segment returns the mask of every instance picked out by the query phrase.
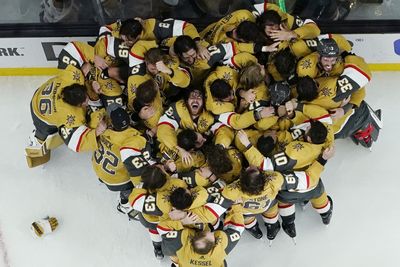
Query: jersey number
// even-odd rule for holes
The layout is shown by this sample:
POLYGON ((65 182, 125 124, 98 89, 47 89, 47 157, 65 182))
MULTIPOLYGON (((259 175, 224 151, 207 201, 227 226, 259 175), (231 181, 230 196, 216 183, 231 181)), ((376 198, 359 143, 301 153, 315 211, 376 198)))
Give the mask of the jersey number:
POLYGON ((288 160, 285 154, 283 153, 285 152, 282 152, 274 155, 274 160, 277 166, 281 166, 287 164, 288 162, 288 160))
POLYGON ((345 92, 353 89, 353 86, 350 84, 348 79, 347 78, 343 78, 343 79, 337 81, 340 89, 342 93, 347 93, 345 92))
POLYGON ((134 157, 131 162, 135 168, 139 169, 148 164, 148 160, 149 161, 151 157, 149 151, 144 151, 142 155, 143 156, 134 157))
POLYGON ((154 212, 156 209, 156 202, 155 204, 156 200, 155 197, 151 195, 147 196, 144 202, 144 210, 148 212, 154 212))
POLYGON ((108 173, 112 175, 116 174, 115 168, 117 167, 118 163, 118 157, 110 151, 109 150, 105 151, 104 146, 101 144, 99 148, 94 154, 94 158, 97 164, 101 165, 103 170, 108 173))
POLYGON ((50 95, 53 89, 53 83, 51 83, 43 90, 41 94, 41 98, 39 102, 39 110, 42 115, 51 115, 52 113, 52 109, 53 103, 50 97, 50 95))

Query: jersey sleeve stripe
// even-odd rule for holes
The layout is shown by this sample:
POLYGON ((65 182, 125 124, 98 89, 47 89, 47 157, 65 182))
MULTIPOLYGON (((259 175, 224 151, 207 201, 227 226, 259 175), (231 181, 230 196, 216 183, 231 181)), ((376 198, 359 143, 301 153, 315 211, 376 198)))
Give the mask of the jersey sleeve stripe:
POLYGON ((218 118, 219 118, 219 121, 226 125, 231 126, 230 123, 231 116, 235 114, 235 112, 228 112, 220 114, 218 118))
POLYGON ((82 142, 83 137, 85 136, 90 129, 86 127, 84 128, 86 128, 84 132, 80 135, 79 139, 76 149, 77 153, 78 151, 79 153, 80 149, 82 142))
POLYGON ((210 130, 211 130, 211 132, 215 135, 221 128, 226 127, 225 125, 219 122, 218 122, 214 124, 213 124, 210 130))
POLYGON ((72 42, 72 43, 79 55, 83 62, 87 62, 87 61, 83 53, 82 52, 74 42, 72 42))
POLYGON ((182 71, 190 78, 191 78, 189 71, 187 69, 180 67, 177 68, 182 71))
POLYGON ((73 42, 69 43, 62 49, 64 50, 68 53, 78 62, 79 66, 79 67, 83 65, 84 62, 85 64, 85 60, 84 58, 77 47, 73 42))
POLYGON ((115 39, 114 37, 107 35, 109 36, 106 36, 107 39, 106 44, 106 48, 107 54, 113 57, 115 57, 114 47, 115 39))
POLYGON ((130 50, 129 54, 134 57, 140 60, 144 60, 144 57, 142 57, 138 55, 137 55, 131 51, 130 50))
POLYGON ((371 79, 370 76, 363 71, 358 67, 357 66, 352 64, 347 64, 349 65, 346 65, 344 70, 341 76, 347 76, 354 80, 361 87, 365 86, 371 79))
POLYGON ((244 225, 240 224, 237 224, 231 221, 228 222, 223 225, 227 228, 229 228, 238 232, 241 233, 244 231, 244 225))
POLYGON ((112 32, 112 28, 110 26, 106 25, 107 26, 101 26, 99 30, 99 35, 111 33, 112 32))
POLYGON ((160 235, 162 235, 166 234, 171 231, 173 231, 173 229, 170 229, 162 227, 158 225, 157 226, 157 230, 160 235))
MULTIPOLYGON (((315 121, 316 120, 329 124, 333 124, 333 121, 330 115, 331 114, 328 114, 318 117, 312 119, 313 120, 315 121)), ((306 123, 310 123, 311 121, 311 119, 307 120, 305 121, 301 124, 306 123)), ((300 126, 299 128, 301 128, 300 126)), ((308 127, 308 124, 307 125, 308 127)))
POLYGON ((264 158, 261 165, 261 170, 265 171, 269 171, 269 170, 273 171, 274 170, 272 162, 270 158, 266 157, 264 157, 264 158))
POLYGON ((136 156, 141 155, 141 151, 132 147, 121 147, 120 149, 121 159, 123 162, 127 159, 132 156, 136 156))
POLYGON ((304 22, 304 24, 316 24, 313 20, 309 19, 305 19, 304 22))
POLYGON ((131 50, 129 53, 129 66, 132 67, 136 65, 138 65, 144 63, 144 57, 142 57, 133 53, 131 50))
POLYGON ((186 23, 185 21, 179 20, 174 20, 173 27, 173 36, 178 36, 183 35, 183 30, 186 23))
POLYGON ((294 172, 294 173, 298 180, 297 188, 294 189, 297 190, 305 190, 309 188, 310 180, 309 181, 309 176, 304 172, 296 172, 298 171, 294 172))
POLYGON ((218 214, 210 207, 209 207, 207 203, 205 206, 206 210, 207 208, 216 218, 217 220, 219 218, 218 214))
POLYGON ((75 130, 72 135, 69 142, 68 143, 68 147, 74 151, 77 152, 79 152, 80 147, 83 137, 89 130, 90 129, 83 125, 82 125, 75 130))
POLYGON ((158 231, 151 229, 149 229, 149 231, 150 233, 158 235, 158 231))
POLYGON ((231 58, 231 63, 235 68, 240 69, 240 68, 235 61, 234 56, 231 58))
POLYGON ((140 194, 132 201, 131 206, 133 208, 136 210, 141 211, 143 210, 143 207, 145 198, 145 194, 143 193, 141 194, 140 194))
POLYGON ((162 121, 164 122, 160 122, 159 121, 158 126, 163 125, 167 125, 174 129, 174 130, 178 129, 174 127, 174 125, 166 121, 162 121))
POLYGON ((165 124, 170 126, 175 130, 177 130, 179 127, 179 125, 177 121, 170 118, 166 115, 164 113, 164 115, 160 117, 158 124, 159 125, 165 124))

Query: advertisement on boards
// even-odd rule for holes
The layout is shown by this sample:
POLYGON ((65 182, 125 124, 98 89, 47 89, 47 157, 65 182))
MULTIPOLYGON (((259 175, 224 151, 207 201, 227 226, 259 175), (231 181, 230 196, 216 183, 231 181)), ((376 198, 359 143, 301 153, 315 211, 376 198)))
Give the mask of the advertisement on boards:
POLYGON ((0 68, 52 68, 57 66, 57 58, 59 53, 66 44, 71 41, 94 42, 96 37, 66 37, 64 38, 56 37, 54 38, 0 38, 0 68))

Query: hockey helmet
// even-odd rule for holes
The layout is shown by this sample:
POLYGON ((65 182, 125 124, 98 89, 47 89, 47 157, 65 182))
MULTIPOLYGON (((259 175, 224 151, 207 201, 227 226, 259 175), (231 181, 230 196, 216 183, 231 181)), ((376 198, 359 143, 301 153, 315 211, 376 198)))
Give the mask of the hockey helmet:
POLYGON ((330 38, 326 38, 326 39, 320 39, 317 45, 317 52, 323 57, 337 57, 339 54, 339 48, 335 40, 330 38))
POLYGON ((112 125, 114 130, 118 131, 122 131, 126 129, 127 129, 130 124, 130 118, 128 114, 124 108, 120 105, 116 103, 110 103, 112 104, 108 105, 106 110, 111 120, 112 125))
POLYGON ((289 85, 285 82, 277 82, 273 84, 269 87, 269 89, 271 105, 276 106, 278 106, 284 103, 290 96, 291 91, 289 85))

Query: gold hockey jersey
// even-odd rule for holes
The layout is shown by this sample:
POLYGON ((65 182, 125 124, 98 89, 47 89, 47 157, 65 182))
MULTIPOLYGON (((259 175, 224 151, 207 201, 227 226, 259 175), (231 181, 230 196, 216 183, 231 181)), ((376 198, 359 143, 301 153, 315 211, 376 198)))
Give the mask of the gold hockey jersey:
POLYGON ((269 171, 265 173, 269 181, 265 185, 263 190, 260 194, 256 195, 250 195, 242 191, 240 187, 240 181, 238 180, 226 186, 222 192, 222 196, 227 199, 233 202, 240 200, 243 202, 243 214, 258 214, 268 210, 268 209, 283 185, 284 181, 283 175, 278 172, 269 171))
POLYGON ((44 83, 34 94, 31 103, 32 111, 37 117, 45 123, 59 128, 60 135, 69 148, 76 152, 88 151, 97 149, 97 144, 95 130, 91 129, 86 126, 86 108, 69 105, 63 101, 61 95, 63 88, 76 83, 84 86, 84 77, 82 72, 72 65, 68 65, 65 70, 60 71, 58 75, 44 83))
MULTIPOLYGON (((338 77, 323 77, 316 79, 319 89, 319 96, 310 103, 323 107, 328 110, 340 107, 344 99, 350 96, 350 103, 358 106, 365 97, 365 91, 364 86, 371 80, 371 73, 363 58, 353 55, 349 55, 345 57, 345 65, 343 73, 338 77)), ((333 128, 334 133, 338 132, 342 126, 346 123, 350 115, 355 111, 351 108, 345 115, 338 120, 334 121, 333 128)))
POLYGON ((129 128, 123 131, 115 131, 111 129, 107 129, 104 133, 100 135, 98 139, 99 147, 94 153, 92 159, 92 165, 96 174, 102 181, 108 185, 117 185, 124 184, 130 180, 136 185, 140 183, 140 174, 143 167, 154 163, 151 158, 150 154, 149 147, 146 147, 146 139, 140 135, 140 132, 133 128, 129 128))
POLYGON ((268 1, 264 1, 264 3, 254 5, 255 12, 256 16, 261 14, 268 10, 274 10, 280 15, 282 23, 284 23, 288 29, 293 31, 297 34, 299 39, 309 39, 317 37, 320 33, 320 29, 314 21, 310 19, 304 19, 304 20, 297 16, 293 16, 289 14, 282 11, 278 6, 274 4, 268 3, 268 1))
POLYGON ((238 75, 237 71, 231 68, 226 66, 222 66, 213 71, 204 82, 204 86, 206 91, 205 95, 206 101, 206 108, 212 113, 217 116, 216 117, 220 122, 234 129, 241 129, 246 128, 256 123, 254 115, 254 111, 249 111, 242 114, 235 113, 235 106, 236 98, 231 102, 225 102, 219 101, 214 99, 211 93, 210 87, 213 82, 218 79, 223 79, 231 86, 234 94, 238 84, 238 75))
POLYGON ((227 15, 218 21, 207 26, 200 34, 201 38, 202 38, 211 44, 217 44, 222 42, 226 42, 235 41, 225 34, 230 31, 231 31, 237 27, 241 22, 246 20, 248 21, 255 22, 255 18, 251 12, 247 10, 237 10, 227 15))
POLYGON ((214 232, 214 234, 216 241, 213 249, 207 255, 201 255, 194 252, 190 241, 196 230, 182 227, 184 226, 178 221, 163 221, 158 224, 157 229, 163 240, 164 253, 167 255, 176 255, 179 260, 179 266, 186 267, 200 266, 221 267, 225 266, 224 261, 228 253, 230 253, 239 241, 244 228, 244 221, 240 205, 234 205, 231 210, 227 215, 224 221, 224 230, 218 230, 214 232))
POLYGON ((168 176, 167 181, 162 187, 156 190, 156 192, 150 192, 145 189, 139 187, 141 186, 136 186, 132 191, 129 197, 129 202, 133 209, 141 212, 145 220, 151 223, 158 223, 163 215, 163 213, 158 206, 158 205, 162 207, 162 203, 169 202, 169 196, 175 189, 180 187, 187 188, 186 183, 180 179, 172 178, 168 176), (160 199, 156 196, 158 195, 160 199), (156 202, 158 198, 158 203, 156 202), (165 198, 166 195, 168 198, 165 198), (164 197, 164 199, 161 198, 164 197))
MULTIPOLYGON (((139 40, 155 40, 160 43, 163 40, 174 36, 187 35, 195 39, 199 39, 199 35, 194 25, 185 21, 170 18, 163 20, 152 18, 140 21, 142 22, 143 30, 139 37, 139 40)), ((99 32, 99 36, 106 35, 110 35, 117 38, 121 38, 119 32, 121 25, 121 21, 117 21, 117 22, 107 25, 101 27, 99 32)))
POLYGON ((214 123, 214 119, 213 115, 204 109, 200 115, 194 121, 191 116, 184 100, 179 100, 178 102, 174 103, 168 108, 160 119, 158 123, 157 132, 157 137, 159 141, 169 149, 175 150, 175 148, 177 145, 177 133, 178 129, 191 129, 202 134, 207 132, 214 123))

